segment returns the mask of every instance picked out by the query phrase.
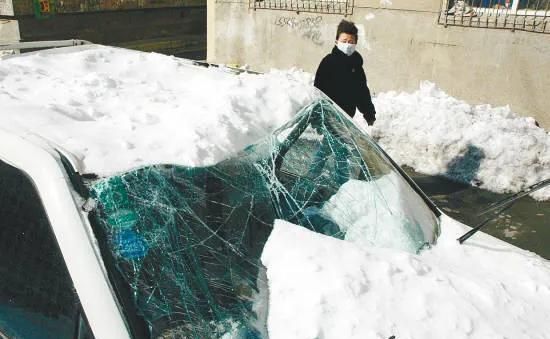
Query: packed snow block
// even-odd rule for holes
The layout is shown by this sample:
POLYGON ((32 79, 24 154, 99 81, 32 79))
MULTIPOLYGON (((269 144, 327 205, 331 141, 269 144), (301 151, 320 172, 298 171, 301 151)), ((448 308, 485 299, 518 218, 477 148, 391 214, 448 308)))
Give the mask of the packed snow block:
POLYGON ((269 302, 268 327, 270 339, 304 338, 349 339, 387 339, 391 338, 456 339, 516 338, 520 339, 549 338, 550 310, 550 265, 547 260, 480 232, 465 245, 461 245, 455 240, 470 228, 442 214, 442 232, 437 245, 419 255, 389 249, 371 248, 348 243, 315 233, 282 220, 277 220, 262 255, 262 263, 266 266, 269 283, 269 302))
POLYGON ((268 285, 260 258, 277 218, 322 234, 368 246, 390 247, 414 253, 435 241, 439 232, 438 219, 410 187, 367 135, 362 132, 328 100, 320 99, 307 106, 291 121, 267 137, 213 166, 189 167, 170 165, 148 166, 92 182, 90 189, 97 203, 101 227, 107 236, 108 249, 125 281, 133 291, 133 302, 155 337, 213 338, 229 334, 234 338, 258 338, 267 336, 266 317, 267 293, 261 289, 268 285))

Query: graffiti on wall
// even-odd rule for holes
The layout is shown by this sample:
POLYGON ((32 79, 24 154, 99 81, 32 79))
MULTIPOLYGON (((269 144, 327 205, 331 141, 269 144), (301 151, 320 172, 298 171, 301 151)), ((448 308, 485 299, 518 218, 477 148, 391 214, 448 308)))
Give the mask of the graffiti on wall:
POLYGON ((322 16, 298 18, 294 17, 286 17, 280 16, 275 19, 275 25, 279 27, 285 27, 291 30, 299 33, 301 37, 310 41, 317 45, 322 45, 323 43, 321 28, 322 20, 323 20, 322 16))

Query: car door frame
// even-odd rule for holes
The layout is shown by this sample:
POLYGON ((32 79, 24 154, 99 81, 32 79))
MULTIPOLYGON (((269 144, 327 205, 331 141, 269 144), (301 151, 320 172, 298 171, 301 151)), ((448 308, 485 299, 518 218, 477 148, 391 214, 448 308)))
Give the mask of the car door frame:
POLYGON ((36 188, 58 244, 89 324, 96 339, 127 339, 131 338, 122 310, 111 285, 94 235, 89 224, 86 213, 80 207, 85 203, 71 187, 70 180, 64 168, 59 155, 51 145, 37 137, 28 133, 16 134, 0 128, 0 159, 26 174, 36 188))

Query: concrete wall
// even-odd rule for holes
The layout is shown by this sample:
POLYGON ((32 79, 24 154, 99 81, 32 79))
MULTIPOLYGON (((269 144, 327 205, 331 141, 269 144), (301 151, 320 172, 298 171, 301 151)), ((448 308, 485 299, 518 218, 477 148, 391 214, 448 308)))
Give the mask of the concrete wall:
MULTIPOLYGON (((391 90, 415 90, 421 80, 430 80, 436 83, 449 94, 472 103, 489 103, 495 105, 510 105, 515 112, 535 117, 543 127, 550 130, 550 105, 547 99, 550 89, 550 34, 543 34, 517 31, 456 27, 445 27, 437 24, 440 0, 393 0, 391 5, 383 6, 379 0, 356 0, 353 15, 346 17, 356 23, 360 30, 358 49, 364 57, 369 86, 376 92, 391 90)), ((253 69, 264 71, 274 67, 278 68, 299 67, 311 72, 315 71, 321 58, 332 49, 337 23, 345 16, 282 11, 249 9, 248 1, 208 0, 208 60, 213 62, 250 65, 253 69)))
POLYGON ((19 40, 19 28, 18 23, 16 20, 12 20, 0 19, 0 43, 11 42, 18 42, 19 40))
POLYGON ((0 15, 5 16, 10 16, 14 15, 13 5, 12 0, 0 0, 0 15))
MULTIPOLYGON (((0 19, 0 43, 18 42, 20 38, 19 27, 17 20, 5 19, 0 19)), ((11 17, 14 13, 12 0, 0 0, 0 16, 11 17)), ((14 50, 0 50, 0 56, 14 53, 14 50)))

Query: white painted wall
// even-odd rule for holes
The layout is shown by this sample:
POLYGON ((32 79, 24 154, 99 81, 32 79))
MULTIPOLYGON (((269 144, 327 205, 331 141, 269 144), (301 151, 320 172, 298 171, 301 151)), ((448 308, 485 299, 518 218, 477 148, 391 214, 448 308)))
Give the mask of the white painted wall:
MULTIPOLYGON (((443 26, 437 24, 441 4, 439 0, 355 0, 353 15, 346 17, 356 23, 360 30, 359 49, 365 60, 365 68, 371 89, 375 92, 391 90, 416 90, 422 80, 431 80, 451 95, 473 103, 489 103, 495 105, 509 105, 517 113, 535 117, 543 127, 550 130, 550 106, 547 100, 547 93, 550 86, 550 34, 491 29, 443 26)), ((298 13, 289 11, 250 9, 248 0, 208 0, 208 61, 229 64, 249 64, 253 70, 265 71, 274 68, 298 67, 311 72, 315 71, 321 59, 333 46, 337 24, 345 16, 330 14, 298 13)))

